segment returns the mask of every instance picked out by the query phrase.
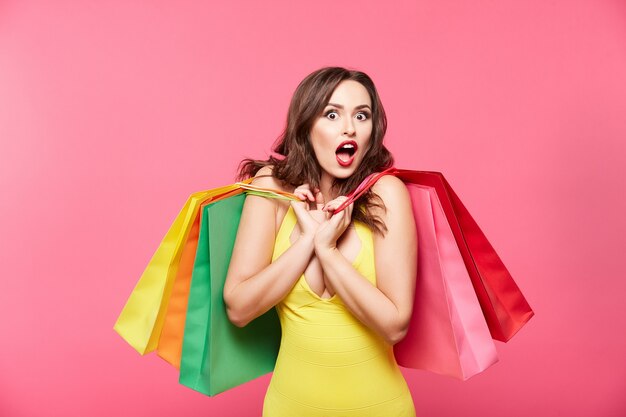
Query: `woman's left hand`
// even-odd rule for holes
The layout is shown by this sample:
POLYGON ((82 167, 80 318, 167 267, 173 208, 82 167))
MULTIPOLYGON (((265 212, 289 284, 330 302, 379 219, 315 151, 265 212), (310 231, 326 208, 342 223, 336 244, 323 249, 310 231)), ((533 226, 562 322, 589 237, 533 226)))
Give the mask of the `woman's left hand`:
POLYGON ((335 249, 337 241, 351 223, 353 206, 353 203, 344 208, 341 212, 332 214, 333 211, 349 198, 345 196, 340 196, 326 204, 323 209, 328 213, 329 218, 320 223, 315 235, 314 241, 316 250, 322 249, 335 249))

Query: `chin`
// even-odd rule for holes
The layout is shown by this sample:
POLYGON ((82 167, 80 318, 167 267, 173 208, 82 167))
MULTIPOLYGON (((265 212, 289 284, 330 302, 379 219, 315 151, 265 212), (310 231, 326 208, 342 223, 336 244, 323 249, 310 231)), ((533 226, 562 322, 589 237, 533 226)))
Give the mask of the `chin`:
POLYGON ((340 165, 335 162, 333 166, 328 169, 322 166, 322 170, 329 174, 332 178, 346 179, 350 177, 358 171, 360 167, 360 161, 354 161, 350 166, 344 167, 340 165))

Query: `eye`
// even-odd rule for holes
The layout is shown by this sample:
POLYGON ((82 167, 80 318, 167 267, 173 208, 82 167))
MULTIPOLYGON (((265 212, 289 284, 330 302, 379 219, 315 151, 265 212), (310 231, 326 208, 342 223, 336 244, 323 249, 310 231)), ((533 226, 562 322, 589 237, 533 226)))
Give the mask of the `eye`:
POLYGON ((364 116, 358 120, 364 121, 370 118, 370 114, 367 112, 360 112, 357 114, 357 118, 359 116, 364 116))
POLYGON ((338 116, 338 114, 336 110, 329 110, 323 115, 326 117, 330 119, 331 120, 335 120, 338 116), (328 117, 332 114, 334 114, 334 117, 328 117))

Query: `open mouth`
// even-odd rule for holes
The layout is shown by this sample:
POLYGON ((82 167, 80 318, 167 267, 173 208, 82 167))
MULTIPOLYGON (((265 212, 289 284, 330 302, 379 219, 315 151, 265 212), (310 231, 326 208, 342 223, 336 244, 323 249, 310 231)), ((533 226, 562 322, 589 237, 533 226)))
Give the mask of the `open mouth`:
POLYGON ((341 143, 338 147, 335 152, 338 163, 343 166, 349 166, 353 162, 355 153, 358 149, 358 146, 356 142, 352 140, 348 140, 350 141, 345 141, 341 143))

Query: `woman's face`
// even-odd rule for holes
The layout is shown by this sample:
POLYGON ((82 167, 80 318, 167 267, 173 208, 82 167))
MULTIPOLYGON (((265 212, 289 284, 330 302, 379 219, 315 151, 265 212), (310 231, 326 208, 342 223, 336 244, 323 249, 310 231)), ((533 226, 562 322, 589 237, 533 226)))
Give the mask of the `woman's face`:
POLYGON ((372 120, 371 99, 365 87, 357 81, 345 80, 337 86, 322 113, 313 124, 310 134, 311 144, 318 162, 322 169, 322 174, 326 174, 336 178, 346 178, 352 175, 359 166, 367 149, 372 131, 372 120))

